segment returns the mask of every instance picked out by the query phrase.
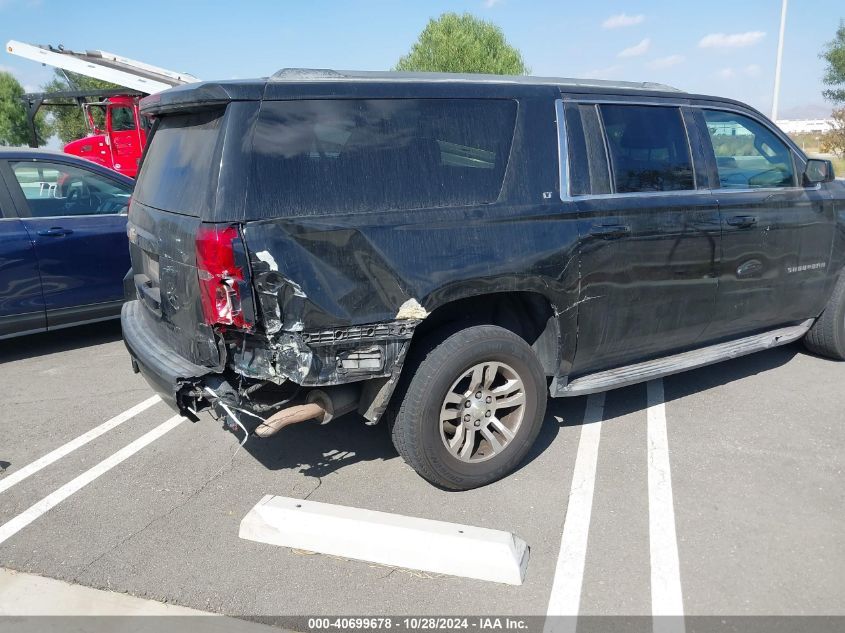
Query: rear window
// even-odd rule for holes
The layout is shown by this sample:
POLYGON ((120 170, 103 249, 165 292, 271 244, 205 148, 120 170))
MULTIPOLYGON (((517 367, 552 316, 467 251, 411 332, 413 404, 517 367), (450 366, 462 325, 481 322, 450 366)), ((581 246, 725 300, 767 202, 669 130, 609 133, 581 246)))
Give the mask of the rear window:
POLYGON ((375 100, 311 100, 264 102, 255 128, 246 220, 285 215, 305 215, 474 205, 494 202, 500 194, 513 136, 517 105, 514 100, 449 99, 383 99, 375 100))
POLYGON ((224 110, 215 110, 163 117, 150 141, 133 196, 142 204, 163 210, 199 217, 207 212, 215 194, 219 152, 217 147, 224 110))

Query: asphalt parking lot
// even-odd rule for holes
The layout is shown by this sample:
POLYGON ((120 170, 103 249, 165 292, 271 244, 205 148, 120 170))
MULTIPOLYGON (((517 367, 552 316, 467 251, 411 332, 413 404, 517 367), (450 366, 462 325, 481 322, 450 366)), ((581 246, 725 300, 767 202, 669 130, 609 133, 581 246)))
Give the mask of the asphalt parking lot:
POLYGON ((645 615, 682 612, 688 615, 845 615, 845 475, 845 364, 814 357, 795 344, 652 383, 595 396, 553 400, 535 450, 518 472, 498 483, 470 492, 445 492, 426 483, 400 461, 383 427, 367 427, 349 416, 323 427, 303 423, 265 440, 252 439, 239 451, 237 439, 206 415, 199 423, 170 422, 174 414, 160 401, 3 491, 3 481, 44 455, 151 397, 144 379, 132 373, 116 322, 0 342, 0 382, 4 390, 0 425, 0 566, 236 617, 324 615, 538 615, 575 610, 582 615, 645 615), (527 542, 532 550, 523 586, 512 586, 386 567, 241 540, 237 532, 242 517, 267 493, 511 531, 527 542), (155 429, 154 439, 46 510, 31 514, 35 504, 155 429), (3 537, 3 528, 29 512, 30 522, 3 537))

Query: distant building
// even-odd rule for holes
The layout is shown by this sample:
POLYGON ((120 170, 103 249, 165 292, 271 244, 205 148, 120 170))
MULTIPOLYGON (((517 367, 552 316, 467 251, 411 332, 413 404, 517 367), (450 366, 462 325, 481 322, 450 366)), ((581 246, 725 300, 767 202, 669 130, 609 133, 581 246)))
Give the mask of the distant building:
POLYGON ((775 122, 786 134, 820 134, 832 130, 833 119, 809 119, 779 120, 775 122))

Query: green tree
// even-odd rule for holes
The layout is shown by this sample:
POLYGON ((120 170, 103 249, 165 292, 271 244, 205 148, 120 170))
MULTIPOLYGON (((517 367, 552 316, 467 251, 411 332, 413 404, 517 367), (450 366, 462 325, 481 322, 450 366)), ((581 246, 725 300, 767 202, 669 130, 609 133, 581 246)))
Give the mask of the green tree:
MULTIPOLYGON (((56 107, 45 106, 43 109, 52 115, 54 131, 64 144, 87 135, 88 131, 83 115, 80 108, 64 106, 56 107)), ((118 89, 121 87, 109 82, 68 72, 66 74, 73 84, 68 83, 64 72, 57 70, 53 79, 42 87, 43 92, 52 92, 72 90, 105 90, 118 89)), ((102 108, 92 108, 92 114, 98 127, 103 125, 103 113, 102 108)))
MULTIPOLYGON (((0 145, 27 145, 30 139, 26 115, 26 108, 20 97, 25 93, 19 82, 9 72, 0 72, 0 145)), ((50 135, 50 126, 46 123, 43 113, 39 113, 36 119, 36 128, 39 139, 43 140, 50 135)))
POLYGON ((436 19, 430 20, 409 52, 399 60, 394 69, 401 71, 417 71, 521 75, 530 72, 520 52, 506 41, 503 31, 498 26, 468 14, 445 13, 436 19))
POLYGON ((845 157, 845 108, 833 111, 832 118, 831 129, 822 136, 820 150, 821 152, 832 153, 841 158, 845 157))
POLYGON ((832 88, 823 91, 824 97, 838 104, 845 104, 845 21, 840 21, 835 38, 827 44, 820 57, 828 63, 823 78, 823 82, 832 88))

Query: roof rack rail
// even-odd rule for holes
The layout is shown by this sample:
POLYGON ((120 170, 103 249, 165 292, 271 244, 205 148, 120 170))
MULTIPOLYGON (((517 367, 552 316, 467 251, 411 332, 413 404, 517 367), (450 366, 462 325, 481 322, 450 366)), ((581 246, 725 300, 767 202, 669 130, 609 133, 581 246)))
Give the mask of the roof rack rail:
POLYGON ((275 82, 324 81, 374 81, 397 82, 463 82, 486 83, 508 83, 530 85, 552 85, 566 87, 582 87, 669 92, 684 92, 677 88, 662 83, 550 77, 538 77, 526 75, 499 75, 464 73, 410 72, 382 71, 360 71, 325 69, 293 68, 283 68, 272 75, 269 80, 275 82))
POLYGON ((340 71, 329 69, 291 68, 282 68, 271 76, 271 80, 288 81, 301 81, 325 79, 341 79, 345 77, 340 71))

